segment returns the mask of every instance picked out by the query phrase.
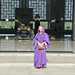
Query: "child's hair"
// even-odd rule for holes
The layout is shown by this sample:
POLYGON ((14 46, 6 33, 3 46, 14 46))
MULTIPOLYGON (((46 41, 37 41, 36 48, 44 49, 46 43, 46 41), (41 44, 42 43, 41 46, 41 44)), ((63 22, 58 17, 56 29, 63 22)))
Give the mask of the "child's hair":
POLYGON ((42 28, 42 25, 39 25, 39 28, 41 26, 42 28))

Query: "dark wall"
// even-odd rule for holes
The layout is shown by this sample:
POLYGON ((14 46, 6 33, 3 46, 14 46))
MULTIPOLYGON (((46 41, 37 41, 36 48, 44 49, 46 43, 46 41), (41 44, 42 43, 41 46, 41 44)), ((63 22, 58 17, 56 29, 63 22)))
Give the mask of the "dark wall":
POLYGON ((0 1, 0 20, 1 18, 1 0, 0 1))
POLYGON ((15 29, 0 29, 0 34, 16 34, 17 30, 15 29))
POLYGON ((50 20, 50 15, 51 11, 50 13, 51 9, 50 11, 51 7, 51 0, 47 0, 46 9, 46 14, 47 12, 46 17, 47 18, 45 19, 50 20))
POLYGON ((33 9, 31 8, 16 8, 15 11, 15 19, 16 19, 23 24, 28 25, 29 25, 29 23, 32 19, 33 21, 33 9))
POLYGON ((28 8, 29 2, 28 1, 30 0, 19 0, 19 7, 22 8, 28 8))
POLYGON ((57 20, 55 22, 51 22, 50 27, 52 33, 50 34, 54 35, 55 32, 56 35, 57 36, 59 36, 57 37, 61 36, 62 33, 63 35, 64 27, 64 13, 65 7, 64 9, 65 1, 66 0, 51 0, 51 8, 50 19, 53 20, 57 20), (56 34, 57 31, 59 33, 57 34, 56 34), (63 18, 63 20, 60 19, 63 18), (59 34, 61 35, 58 35, 59 34))

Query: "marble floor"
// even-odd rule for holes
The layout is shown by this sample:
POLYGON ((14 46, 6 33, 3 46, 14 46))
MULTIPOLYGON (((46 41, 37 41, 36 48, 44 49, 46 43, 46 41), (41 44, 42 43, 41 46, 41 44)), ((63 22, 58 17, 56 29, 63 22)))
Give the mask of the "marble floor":
POLYGON ((75 60, 74 60, 75 58, 75 54, 71 53, 66 54, 64 53, 50 53, 52 54, 49 53, 45 54, 47 55, 47 65, 45 66, 41 69, 36 69, 38 68, 32 69, 32 68, 34 65, 34 54, 32 53, 0 53, 0 75, 75 75, 75 60))
POLYGON ((28 64, 30 65, 26 64, 12 64, 14 65, 10 64, 6 64, 2 65, 1 63, 0 68, 0 75, 75 75, 75 66, 56 66, 48 65, 47 68, 39 69, 32 69, 33 65, 28 64))
MULTIPOLYGON (((16 40, 12 38, 13 39, 0 39, 0 51, 34 51, 33 44, 33 40, 16 40)), ((50 40, 50 47, 46 50, 49 51, 60 51, 63 52, 61 51, 68 52, 75 52, 75 41, 71 41, 71 40, 66 39, 64 40, 58 40, 54 41, 50 40)))
POLYGON ((8 38, 10 39, 0 39, 0 52, 1 50, 0 55, 0 75, 75 75, 75 41, 71 41, 69 38, 58 40, 50 40, 50 46, 47 50, 46 57, 47 55, 47 65, 45 66, 41 69, 32 69, 32 68, 34 65, 34 55, 33 40, 16 40, 12 38, 8 38), (51 51, 54 52, 56 53, 51 53, 51 51), (57 53, 59 51, 62 53, 57 53), (19 51, 20 51, 22 52, 17 52, 19 51), (14 52, 15 50, 16 52, 14 52), (3 51, 5 52, 2 52, 3 51), (9 51, 11 52, 8 52, 9 51), (63 51, 65 52, 62 52, 63 51))

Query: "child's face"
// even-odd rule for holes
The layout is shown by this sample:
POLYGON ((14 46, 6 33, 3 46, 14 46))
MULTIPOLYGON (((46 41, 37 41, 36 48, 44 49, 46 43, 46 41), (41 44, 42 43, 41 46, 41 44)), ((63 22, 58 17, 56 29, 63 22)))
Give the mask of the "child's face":
POLYGON ((42 32, 43 28, 42 30, 42 26, 39 26, 39 31, 42 32))

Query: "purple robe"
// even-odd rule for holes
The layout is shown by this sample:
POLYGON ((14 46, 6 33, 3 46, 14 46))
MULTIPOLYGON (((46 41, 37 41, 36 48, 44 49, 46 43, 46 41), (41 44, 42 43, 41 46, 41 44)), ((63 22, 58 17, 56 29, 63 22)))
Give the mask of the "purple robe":
POLYGON ((43 65, 47 65, 46 53, 46 49, 49 48, 50 45, 49 38, 48 34, 46 33, 44 27, 42 25, 43 30, 41 34, 40 35, 39 29, 38 27, 38 32, 34 38, 33 40, 34 54, 34 67, 43 67, 43 65), (40 43, 45 42, 44 49, 43 50, 39 50, 38 47, 38 43, 37 45, 38 40, 40 43))

